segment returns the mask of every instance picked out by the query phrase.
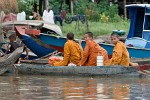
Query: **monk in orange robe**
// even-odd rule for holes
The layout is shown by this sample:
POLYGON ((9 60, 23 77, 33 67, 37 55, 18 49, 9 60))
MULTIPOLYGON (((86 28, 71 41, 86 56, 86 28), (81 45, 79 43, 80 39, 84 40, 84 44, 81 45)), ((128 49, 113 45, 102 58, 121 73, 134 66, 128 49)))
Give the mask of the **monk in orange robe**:
POLYGON ((115 45, 113 50, 112 57, 110 60, 105 63, 106 66, 115 65, 129 66, 129 64, 130 60, 128 51, 124 43, 120 41, 119 42, 119 37, 117 33, 112 33, 111 36, 111 40, 114 45, 115 45))
POLYGON ((83 52, 82 48, 79 44, 74 41, 74 34, 72 33, 68 33, 67 36, 67 41, 64 46, 64 57, 62 61, 58 61, 53 63, 52 65, 57 66, 66 66, 70 63, 72 63, 76 65, 79 63, 82 57, 82 52, 83 52))
POLYGON ((96 66, 97 64, 97 57, 98 55, 101 56, 103 55, 104 57, 104 64, 108 59, 108 54, 106 50, 98 45, 93 39, 93 33, 91 32, 87 32, 84 36, 85 42, 86 40, 86 45, 83 52, 83 56, 79 65, 82 66, 96 66))

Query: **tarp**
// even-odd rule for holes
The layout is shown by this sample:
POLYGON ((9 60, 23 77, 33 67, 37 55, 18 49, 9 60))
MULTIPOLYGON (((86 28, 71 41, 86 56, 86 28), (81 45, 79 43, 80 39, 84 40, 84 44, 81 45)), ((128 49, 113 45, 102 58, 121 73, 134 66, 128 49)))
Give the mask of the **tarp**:
POLYGON ((17 21, 22 21, 26 20, 26 14, 23 10, 22 12, 17 14, 17 21))
POLYGON ((54 24, 54 14, 52 10, 49 11, 49 12, 45 10, 44 10, 42 19, 46 22, 48 22, 52 24, 54 24))
POLYGON ((129 11, 130 21, 130 25, 129 32, 127 38, 135 37, 139 37, 142 38, 143 29, 143 25, 145 12, 145 7, 143 6, 138 6, 140 5, 136 6, 129 6, 127 7, 129 11))

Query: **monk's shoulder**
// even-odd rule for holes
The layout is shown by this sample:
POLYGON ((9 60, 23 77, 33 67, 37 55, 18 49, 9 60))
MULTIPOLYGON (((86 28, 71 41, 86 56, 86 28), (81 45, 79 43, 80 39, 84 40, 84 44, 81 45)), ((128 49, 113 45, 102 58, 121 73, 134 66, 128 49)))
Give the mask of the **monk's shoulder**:
POLYGON ((63 45, 65 46, 69 46, 70 44, 70 42, 68 41, 63 45))
POLYGON ((119 40, 115 46, 116 47, 120 47, 124 46, 124 43, 120 41, 119 40))

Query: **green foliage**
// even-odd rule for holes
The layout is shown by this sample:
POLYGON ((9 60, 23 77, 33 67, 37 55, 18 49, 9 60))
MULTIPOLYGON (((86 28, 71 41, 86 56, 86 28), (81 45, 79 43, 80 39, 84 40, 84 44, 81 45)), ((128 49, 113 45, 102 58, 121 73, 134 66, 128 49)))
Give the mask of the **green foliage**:
MULTIPOLYGON (((124 18, 119 16, 118 13, 118 5, 116 4, 108 5, 108 1, 106 0, 101 0, 99 4, 93 2, 89 2, 89 0, 79 0, 76 2, 74 2, 74 12, 75 16, 77 14, 84 14, 88 16, 87 19, 92 22, 95 22, 100 21, 105 23, 108 22, 114 22, 123 21, 124 18)), ((66 11, 69 16, 65 19, 69 19, 70 14, 69 13, 69 5, 68 5, 64 2, 67 0, 49 0, 49 3, 50 9, 53 9, 55 15, 59 15, 61 10, 62 9, 66 10, 66 11)), ((19 12, 24 11, 25 11, 27 16, 32 15, 33 10, 33 6, 34 0, 18 0, 19 4, 19 12)), ((39 0, 35 0, 37 4, 39 0)))
POLYGON ((68 11, 69 7, 69 6, 65 4, 65 0, 49 0, 50 9, 54 9, 53 10, 56 15, 59 15, 62 8, 63 9, 67 11, 68 11))
POLYGON ((78 2, 74 3, 74 14, 84 14, 87 8, 88 4, 88 0, 78 0, 78 2))
MULTIPOLYGON (((78 0, 78 1, 76 4, 75 2, 74 9, 75 14, 84 14, 88 15, 88 19, 91 21, 97 21, 101 20, 101 22, 104 22, 113 21, 111 20, 115 21, 115 18, 112 17, 116 17, 117 14, 118 16, 118 5, 116 4, 111 4, 113 5, 109 6, 107 0, 102 0, 99 4, 91 2, 88 2, 88 0, 78 0)), ((117 19, 116 21, 118 21, 117 19)))
MULTIPOLYGON (((27 16, 32 15, 33 10, 34 2, 35 1, 35 4, 36 2, 38 6, 39 0, 23 0, 18 0, 19 8, 19 12, 25 11, 27 16)), ((65 9, 67 11, 69 8, 70 7, 63 2, 66 0, 49 0, 49 3, 50 9, 53 9, 55 14, 60 14, 60 10, 63 9, 65 9)))
POLYGON ((65 18, 65 23, 70 24, 71 24, 72 20, 72 15, 71 14, 67 14, 65 18))
POLYGON ((34 0, 18 0, 19 13, 20 12, 25 11, 25 12, 27 16, 32 15, 33 9, 34 0))
POLYGON ((88 7, 89 15, 88 19, 91 21, 99 21, 100 20, 100 16, 99 12, 97 8, 97 4, 95 3, 89 3, 88 7))
POLYGON ((101 13, 103 14, 100 14, 100 19, 102 23, 107 23, 109 20, 109 16, 105 15, 105 13, 101 13))
MULTIPOLYGON (((93 32, 94 33, 94 37, 95 37, 106 34, 111 34, 113 30, 119 30, 117 29, 125 30, 126 33, 128 33, 130 23, 129 25, 129 21, 124 21, 112 22, 102 23, 101 21, 99 22, 93 22, 89 21, 88 24, 89 22, 89 31, 93 32)), ((72 24, 68 24, 64 23, 64 27, 62 27, 60 26, 63 33, 63 36, 67 36, 65 35, 69 32, 73 32, 75 34, 75 38, 81 38, 79 39, 83 38, 84 33, 88 30, 85 29, 85 25, 84 25, 80 23, 79 28, 80 30, 77 29, 76 22, 72 22, 72 24)))

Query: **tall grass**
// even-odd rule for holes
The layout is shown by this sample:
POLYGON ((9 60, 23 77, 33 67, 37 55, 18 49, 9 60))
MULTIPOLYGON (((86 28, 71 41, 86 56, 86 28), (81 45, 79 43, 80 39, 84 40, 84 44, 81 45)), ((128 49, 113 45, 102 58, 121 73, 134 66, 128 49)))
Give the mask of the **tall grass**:
MULTIPOLYGON (((88 22, 89 26, 89 31, 93 32, 94 33, 94 37, 97 37, 98 36, 112 33, 112 30, 123 30, 127 33, 125 34, 128 34, 129 26, 130 22, 129 24, 129 21, 122 21, 116 22, 112 23, 114 22, 103 23, 99 21, 100 22, 89 22, 91 21, 88 22)), ((63 36, 67 36, 65 35, 69 32, 73 32, 75 34, 75 38, 82 38, 85 32, 87 32, 86 27, 86 25, 81 23, 80 21, 79 26, 79 30, 78 28, 78 24, 77 26, 76 22, 72 22, 71 24, 66 24, 65 22, 63 27, 60 26, 63 33, 63 36)))

